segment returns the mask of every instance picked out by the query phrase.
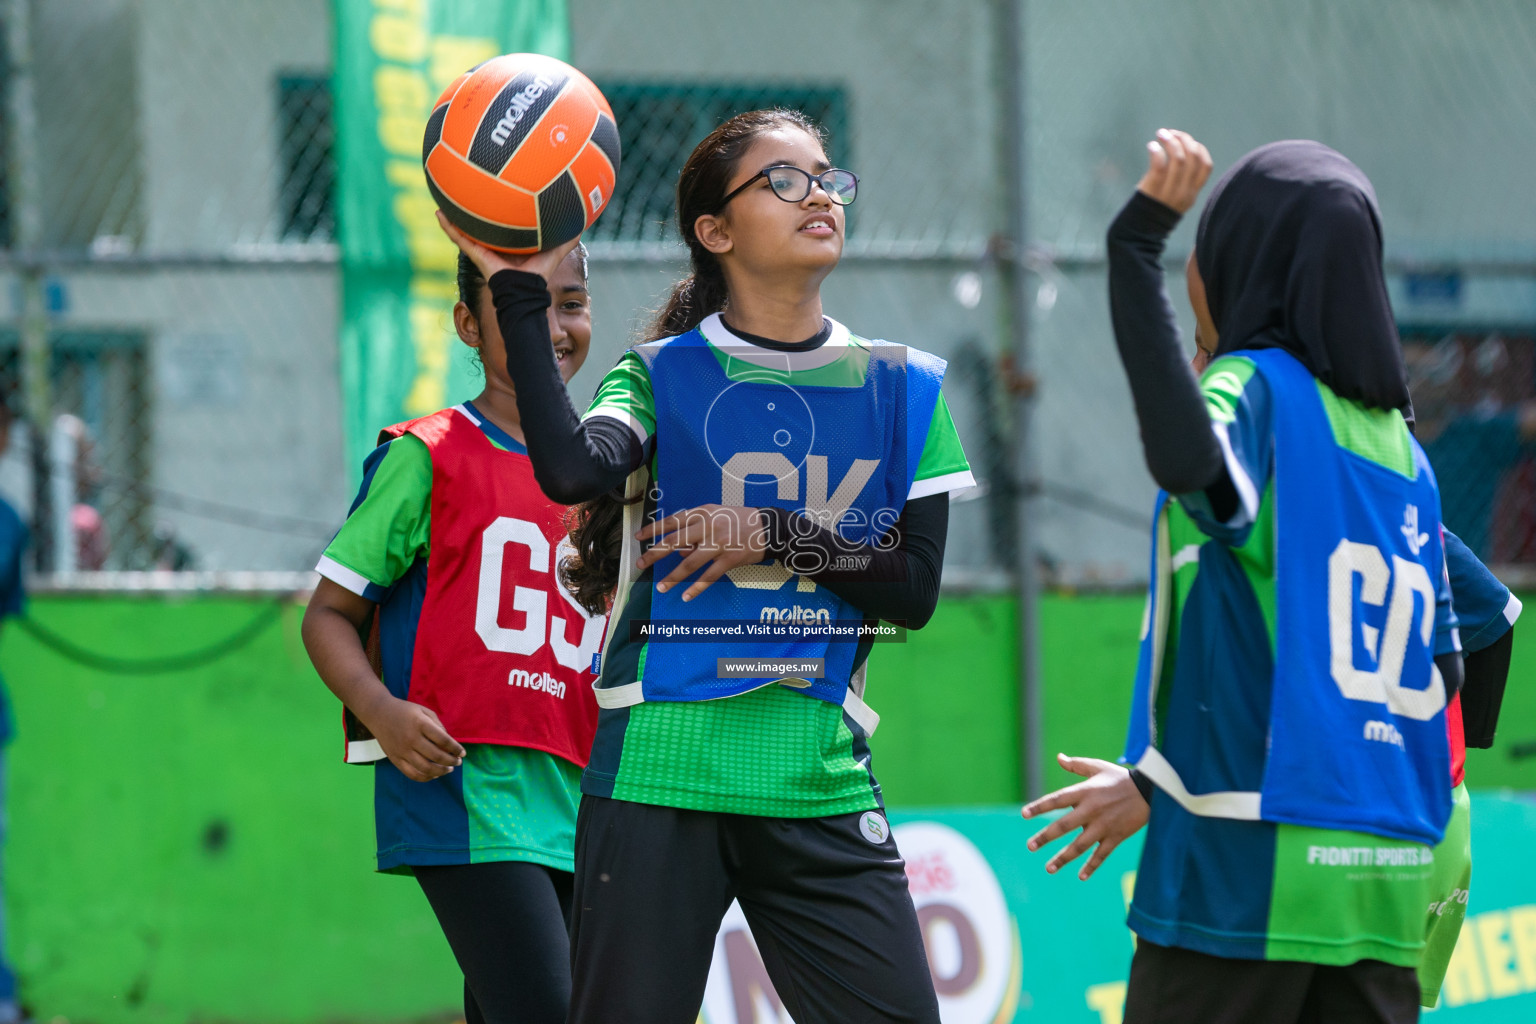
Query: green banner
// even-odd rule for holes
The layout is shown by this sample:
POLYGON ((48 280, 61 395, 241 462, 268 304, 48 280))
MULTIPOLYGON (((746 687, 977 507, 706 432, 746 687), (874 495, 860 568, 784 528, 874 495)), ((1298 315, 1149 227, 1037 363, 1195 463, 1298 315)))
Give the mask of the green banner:
MULTIPOLYGON (((1048 853, 1029 853, 1024 843, 1042 824, 1023 822, 1015 805, 994 810, 893 811, 890 822, 905 861, 944 1024, 1120 1024, 1134 939, 1125 922, 1141 845, 1141 834, 1124 843, 1086 883, 1075 877, 1078 864, 1052 877, 1044 872, 1048 853)), ((1536 1020, 1536 877, 1525 859, 1536 831, 1536 799, 1529 794, 1475 792, 1472 812, 1474 872, 1466 921, 1445 981, 1440 1008, 1429 1013, 1432 1021, 1503 1024, 1536 1020)), ((700 1019, 705 1024, 783 1024, 790 1019, 773 988, 739 906, 733 903, 719 932, 700 1019)))
POLYGON ((456 250, 440 232, 421 166, 422 135, 427 115, 440 92, 462 71, 501 52, 539 52, 566 60, 570 48, 565 0, 335 0, 335 67, 333 85, 337 164, 337 197, 343 292, 340 361, 346 435, 351 466, 358 467, 382 426, 437 410, 472 396, 478 387, 469 357, 460 355, 450 313, 455 299, 456 250))

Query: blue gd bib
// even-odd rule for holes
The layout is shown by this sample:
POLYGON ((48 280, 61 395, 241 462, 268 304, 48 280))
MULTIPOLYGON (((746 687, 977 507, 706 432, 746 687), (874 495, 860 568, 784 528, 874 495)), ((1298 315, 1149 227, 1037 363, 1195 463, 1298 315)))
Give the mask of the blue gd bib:
POLYGON ((1164 492, 1158 499, 1147 610, 1124 761, 1135 765, 1191 813, 1362 832, 1434 845, 1441 840, 1451 809, 1445 688, 1434 657, 1437 585, 1444 575, 1439 499, 1433 473, 1417 441, 1412 442, 1416 473, 1411 479, 1337 445, 1315 379, 1295 358, 1280 349, 1245 351, 1271 389, 1275 455, 1276 629, 1268 753, 1260 792, 1189 793, 1176 767, 1160 753, 1154 715, 1173 590, 1164 492))

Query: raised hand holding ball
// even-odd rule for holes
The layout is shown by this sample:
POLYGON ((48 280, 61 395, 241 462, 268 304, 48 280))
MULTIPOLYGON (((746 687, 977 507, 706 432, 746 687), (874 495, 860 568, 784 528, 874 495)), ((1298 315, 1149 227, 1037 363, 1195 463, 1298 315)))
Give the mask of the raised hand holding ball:
POLYGON ((478 242, 459 229, 439 210, 436 216, 444 232, 474 264, 486 281, 499 270, 510 269, 538 275, 548 281, 556 269, 579 243, 579 238, 572 238, 551 248, 525 254, 508 253, 493 249, 478 242))

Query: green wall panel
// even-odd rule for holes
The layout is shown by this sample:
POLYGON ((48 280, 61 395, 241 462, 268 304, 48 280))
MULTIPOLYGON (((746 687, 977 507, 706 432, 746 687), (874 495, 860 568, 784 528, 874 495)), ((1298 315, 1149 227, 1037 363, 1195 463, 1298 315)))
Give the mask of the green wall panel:
MULTIPOLYGON (((59 1014, 74 1022, 391 1022, 437 1018, 453 1012, 461 995, 456 967, 421 894, 410 880, 374 874, 370 773, 340 763, 339 708, 311 669, 298 635, 302 605, 285 601, 280 616, 247 645, 196 669, 128 676, 83 667, 56 654, 13 625, 0 636, 0 668, 9 682, 19 731, 8 758, 11 829, 5 852, 8 951, 21 976, 24 997, 45 1020, 59 1014)), ((1016 602, 1007 596, 947 598, 928 628, 874 652, 870 697, 884 717, 874 745, 876 767, 890 800, 904 805, 1011 802, 1017 799, 1016 602)), ((207 596, 182 598, 42 596, 31 602, 36 621, 90 651, 130 661, 205 649, 271 612, 271 599, 207 596)))
MULTIPOLYGON (((195 668, 157 674, 116 674, 65 660, 13 624, 0 633, 0 664, 12 693, 18 735, 7 756, 10 830, 5 847, 6 945, 29 1003, 44 1021, 60 1015, 77 1024, 204 1021, 385 1024, 446 1018, 461 998, 456 967, 421 894, 409 879, 374 874, 370 773, 340 763, 339 707, 313 673, 297 633, 303 605, 285 600, 275 619, 271 598, 42 596, 31 603, 34 620, 90 651, 129 661, 213 648, 263 615, 270 620, 251 642, 195 668)), ((873 745, 875 767, 892 808, 1017 803, 1019 794, 1017 602, 1009 595, 946 596, 929 627, 872 654, 869 697, 883 719, 873 745)), ((1120 750, 1141 605, 1140 597, 1053 595, 1040 608, 1048 751, 1114 758, 1120 750)), ((1497 749, 1470 755, 1472 786, 1536 789, 1536 758, 1516 759, 1511 751, 1536 740, 1536 644, 1518 646, 1497 749)), ((1071 779, 1053 765, 1051 785, 1071 779)))
MULTIPOLYGON (((12 696, 18 735, 8 752, 10 831, 5 852, 6 942, 28 1002, 42 1021, 61 1014, 73 1022, 220 1020, 262 1022, 410 1020, 452 1009, 462 983, 423 898, 411 880, 373 874, 370 772, 340 763, 339 707, 311 670, 297 633, 301 605, 287 604, 280 619, 245 648, 199 669, 160 675, 112 675, 80 667, 56 655, 12 625, 5 630, 0 659, 12 696)), ((202 648, 266 613, 271 601, 205 597, 180 601, 43 597, 31 602, 35 619, 91 650, 131 660, 202 648)))
POLYGON ((909 633, 907 643, 877 645, 870 654, 868 700, 882 718, 871 744, 874 770, 888 802, 899 807, 1012 802, 1020 795, 1017 603, 1010 594, 946 597, 925 629, 909 633))
MULTIPOLYGON (((1140 595, 1059 595, 1046 596, 1040 609, 1047 751, 1115 759, 1123 748, 1127 706, 1135 664, 1143 600, 1140 595)), ((1494 749, 1468 751, 1467 782, 1472 787, 1536 790, 1536 639, 1536 630, 1527 622, 1518 627, 1507 690, 1494 749)), ((1052 762, 1047 781, 1052 788, 1075 779, 1052 762)), ((1521 594, 1528 609, 1536 594, 1521 594)))

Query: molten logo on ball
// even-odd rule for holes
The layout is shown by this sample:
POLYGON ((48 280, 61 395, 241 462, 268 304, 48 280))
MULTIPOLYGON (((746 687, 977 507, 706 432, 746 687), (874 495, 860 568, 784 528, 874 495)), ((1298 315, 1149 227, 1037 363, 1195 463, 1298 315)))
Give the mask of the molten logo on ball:
POLYGON ((428 119, 423 138, 423 163, 429 190, 449 221, 476 241, 504 252, 527 253, 554 247, 578 236, 592 224, 613 192, 620 159, 620 140, 610 105, 593 84, 576 69, 560 61, 537 54, 514 54, 494 58, 465 72, 443 92, 428 119))
MULTIPOLYGON (((492 132, 492 139, 498 145, 505 145, 510 138, 511 132, 539 97, 556 83, 547 76, 541 75, 514 96, 507 111, 497 123, 492 132)), ((560 141, 564 138, 562 134, 560 141)))

